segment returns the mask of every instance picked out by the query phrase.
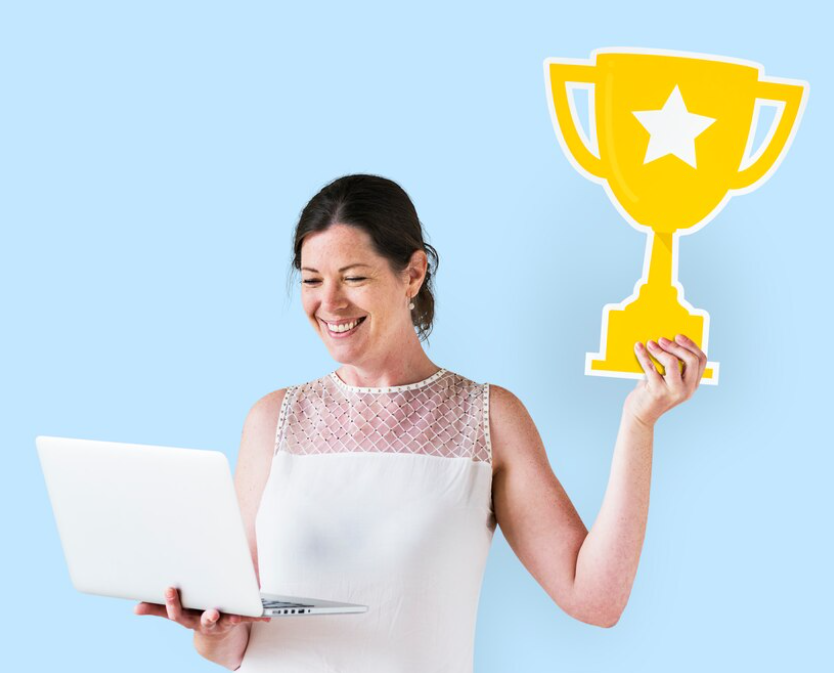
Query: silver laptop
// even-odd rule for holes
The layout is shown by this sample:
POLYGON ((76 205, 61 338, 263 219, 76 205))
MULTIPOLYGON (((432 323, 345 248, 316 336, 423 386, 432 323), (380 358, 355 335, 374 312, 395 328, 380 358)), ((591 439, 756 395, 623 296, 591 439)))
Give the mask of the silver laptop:
POLYGON ((80 592, 164 604, 164 590, 170 586, 178 588, 183 607, 204 610, 214 608, 223 613, 270 617, 367 612, 368 606, 305 597, 260 593, 227 458, 222 452, 69 438, 37 436, 36 445, 72 583, 80 592))

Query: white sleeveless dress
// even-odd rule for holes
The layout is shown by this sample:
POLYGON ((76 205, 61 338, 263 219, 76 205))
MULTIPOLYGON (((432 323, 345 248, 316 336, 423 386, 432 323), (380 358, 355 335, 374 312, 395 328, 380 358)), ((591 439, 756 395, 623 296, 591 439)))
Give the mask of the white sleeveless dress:
POLYGON ((367 613, 279 618, 253 624, 249 644, 239 671, 247 673, 472 673, 476 616, 485 565, 496 524, 492 506, 492 461, 488 422, 489 384, 479 384, 442 368, 428 379, 408 385, 380 388, 348 386, 334 372, 312 382, 288 388, 279 417, 273 461, 256 520, 260 579, 263 592, 320 598, 369 605, 367 613))

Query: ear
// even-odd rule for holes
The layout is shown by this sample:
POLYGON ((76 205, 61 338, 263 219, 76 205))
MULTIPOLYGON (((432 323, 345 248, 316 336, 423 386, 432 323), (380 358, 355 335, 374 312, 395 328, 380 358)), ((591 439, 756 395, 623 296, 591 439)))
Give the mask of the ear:
POLYGON ((422 250, 416 250, 411 257, 408 266, 403 272, 408 288, 409 295, 413 297, 417 295, 425 279, 428 266, 428 261, 427 254, 422 250))

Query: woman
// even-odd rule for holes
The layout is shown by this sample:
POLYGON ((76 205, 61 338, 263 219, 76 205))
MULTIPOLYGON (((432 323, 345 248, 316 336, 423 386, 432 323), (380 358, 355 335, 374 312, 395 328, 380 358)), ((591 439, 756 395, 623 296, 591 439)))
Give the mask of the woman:
POLYGON ((431 330, 434 311, 432 284, 437 252, 424 242, 420 223, 408 195, 394 182, 372 175, 349 175, 328 184, 305 207, 295 232, 293 268, 301 272, 303 307, 312 326, 341 367, 324 378, 272 392, 254 404, 245 422, 235 481, 253 559, 263 592, 315 596, 370 605, 367 614, 269 620, 182 609, 174 589, 166 606, 139 603, 136 613, 164 616, 194 630, 194 645, 201 655, 232 670, 341 671, 472 671, 475 618, 484 566, 496 523, 525 567, 563 610, 583 622, 607 628, 616 624, 628 600, 643 543, 649 498, 654 424, 662 414, 694 394, 706 364, 706 355, 687 337, 636 345, 635 353, 646 374, 625 400, 607 491, 597 519, 589 533, 551 469, 538 432, 524 405, 509 391, 497 385, 479 384, 433 364, 420 344, 431 330), (649 353, 666 367, 664 377, 654 368, 649 353))

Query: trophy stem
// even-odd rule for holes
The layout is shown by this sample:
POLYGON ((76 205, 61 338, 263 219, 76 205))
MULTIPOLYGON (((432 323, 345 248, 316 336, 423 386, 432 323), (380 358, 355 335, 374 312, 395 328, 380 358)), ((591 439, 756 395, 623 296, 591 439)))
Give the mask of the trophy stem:
POLYGON ((647 243, 650 248, 650 263, 647 284, 656 289, 664 289, 672 286, 673 248, 673 233, 663 233, 653 232, 647 243))
MULTIPOLYGON (((654 231, 647 237, 648 271, 644 268, 637 297, 620 306, 607 306, 604 312, 600 352, 586 354, 586 373, 615 376, 643 375, 643 369, 634 352, 634 344, 663 336, 670 340, 677 334, 686 335, 700 347, 707 342, 708 318, 704 312, 680 303, 678 286, 673 285, 673 273, 676 262, 674 255, 674 234, 654 231)), ((718 364, 710 361, 702 376, 704 380, 716 382, 718 364)), ((665 368, 661 362, 653 359, 661 374, 665 376, 665 368)))

